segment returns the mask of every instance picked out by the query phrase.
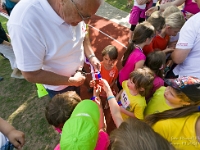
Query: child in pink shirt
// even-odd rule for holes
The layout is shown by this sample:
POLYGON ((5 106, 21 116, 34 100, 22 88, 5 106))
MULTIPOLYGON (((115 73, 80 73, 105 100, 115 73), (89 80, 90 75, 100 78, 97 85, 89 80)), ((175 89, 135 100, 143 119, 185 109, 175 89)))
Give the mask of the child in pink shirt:
POLYGON ((152 40, 155 35, 155 31, 153 26, 149 23, 148 22, 144 22, 142 23, 137 25, 134 31, 134 35, 133 36, 132 41, 129 45, 122 59, 122 65, 123 67, 119 72, 118 87, 120 91, 122 89, 121 85, 124 80, 128 80, 129 76, 130 73, 135 70, 139 68, 143 67, 146 57, 143 53, 143 52, 142 48, 146 45, 150 44, 152 40))
POLYGON ((155 51, 153 52, 152 52, 146 57, 145 66, 149 67, 155 74, 155 77, 153 83, 153 87, 150 91, 149 95, 145 97, 147 98, 146 99, 146 100, 148 104, 149 99, 153 96, 154 92, 162 86, 164 86, 163 73, 165 72, 163 72, 165 65, 166 60, 166 56, 164 52, 162 51, 155 51))

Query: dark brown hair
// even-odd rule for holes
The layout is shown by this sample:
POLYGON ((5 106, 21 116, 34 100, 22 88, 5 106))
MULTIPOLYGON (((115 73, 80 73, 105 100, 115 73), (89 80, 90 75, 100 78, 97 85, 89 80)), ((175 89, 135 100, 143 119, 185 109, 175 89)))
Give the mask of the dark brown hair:
POLYGON ((163 72, 166 60, 166 56, 164 52, 160 51, 154 51, 147 55, 145 62, 145 66, 149 67, 155 74, 161 78, 163 78, 163 72))
POLYGON ((136 89, 139 90, 139 94, 142 96, 144 96, 148 95, 148 94, 150 90, 153 86, 154 74, 148 67, 141 67, 143 68, 139 68, 130 73, 129 77, 135 85, 136 89), (138 89, 143 88, 144 88, 144 91, 141 91, 138 89))
POLYGON ((132 43, 129 44, 127 50, 126 50, 122 59, 122 66, 124 66, 130 54, 134 51, 135 47, 134 44, 140 44, 146 41, 148 37, 149 38, 152 38, 154 36, 155 32, 154 27, 148 22, 145 22, 138 24, 135 29, 133 34, 132 43))
POLYGON ((102 56, 105 56, 107 53, 108 55, 111 61, 112 60, 116 60, 118 57, 118 52, 116 47, 112 45, 109 45, 105 47, 102 52, 102 56))
POLYGON ((128 118, 127 120, 120 125, 118 129, 116 129, 112 132, 111 133, 110 138, 111 146, 111 150, 134 150, 132 149, 139 150, 175 150, 175 148, 165 139, 160 135, 153 130, 149 125, 143 122, 138 119, 134 118, 128 118))
POLYGON ((81 100, 81 98, 76 94, 77 93, 73 91, 69 91, 64 93, 55 95, 52 99, 47 105, 46 107, 45 114, 47 120, 49 124, 55 126, 55 127, 59 127, 62 123, 63 124, 70 118, 71 114, 76 106, 81 100))
POLYGON ((174 118, 179 118, 188 116, 192 114, 200 111, 199 108, 200 110, 200 102, 195 102, 197 103, 181 107, 168 110, 167 110, 163 112, 152 114, 145 117, 145 122, 149 124, 151 126, 153 125, 160 120, 174 118))

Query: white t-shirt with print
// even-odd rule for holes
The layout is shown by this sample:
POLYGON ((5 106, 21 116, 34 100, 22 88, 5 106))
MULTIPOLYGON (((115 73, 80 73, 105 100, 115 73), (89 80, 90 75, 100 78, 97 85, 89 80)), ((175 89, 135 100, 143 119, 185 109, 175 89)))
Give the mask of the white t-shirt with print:
MULTIPOLYGON (((8 30, 12 40, 12 44, 14 52, 16 56, 16 60, 18 68, 23 71, 34 71, 42 69, 53 72, 57 74, 70 77, 70 76, 74 75, 76 70, 84 63, 84 56, 83 43, 86 31, 86 26, 84 22, 80 22, 77 26, 72 26, 64 22, 64 20, 58 16, 56 12, 52 8, 49 4, 47 0, 23 0, 18 3, 13 10, 8 23, 8 30)), ((59 91, 67 87, 66 85, 55 86, 51 85, 45 85, 45 87, 51 90, 59 91)))
POLYGON ((184 49, 191 49, 186 59, 180 64, 175 67, 173 71, 175 75, 184 76, 194 76, 200 78, 200 13, 197 13, 197 14, 193 16, 185 23, 180 32, 179 39, 176 46, 177 49, 182 49, 180 50, 184 51, 184 49))

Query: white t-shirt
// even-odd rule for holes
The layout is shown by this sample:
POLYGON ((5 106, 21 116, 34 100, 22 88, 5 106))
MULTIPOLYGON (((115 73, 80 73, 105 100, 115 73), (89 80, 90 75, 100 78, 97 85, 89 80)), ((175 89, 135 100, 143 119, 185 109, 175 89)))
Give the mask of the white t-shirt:
POLYGON ((180 50, 184 51, 184 49, 191 49, 187 57, 184 61, 184 62, 176 66, 173 71, 175 75, 184 76, 194 76, 200 78, 200 64, 199 66, 200 60, 200 13, 197 13, 197 14, 193 16, 185 23, 180 32, 179 40, 178 41, 176 47, 178 49, 182 49, 180 50))
MULTIPOLYGON (((67 76, 69 77, 75 74, 75 71, 83 64, 84 60, 84 56, 83 43, 86 31, 86 26, 84 22, 80 22, 77 26, 72 26, 64 22, 64 20, 58 16, 56 12, 52 8, 49 4, 47 0, 22 0, 17 4, 13 10, 8 23, 8 30, 11 37, 13 49, 16 56, 16 60, 18 68, 23 71, 35 71, 41 69, 53 72, 57 74, 67 76)), ((55 86, 49 85, 45 85, 46 88, 57 91, 64 89, 66 85, 55 86)))
POLYGON ((140 8, 141 9, 145 9, 146 8, 146 4, 140 5, 137 3, 137 0, 134 0, 134 6, 136 6, 140 8))

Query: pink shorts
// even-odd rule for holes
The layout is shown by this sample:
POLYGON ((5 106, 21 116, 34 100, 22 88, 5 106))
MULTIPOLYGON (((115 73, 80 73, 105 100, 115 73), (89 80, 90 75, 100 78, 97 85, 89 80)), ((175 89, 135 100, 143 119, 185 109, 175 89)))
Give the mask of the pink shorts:
POLYGON ((137 24, 139 20, 139 18, 145 18, 145 9, 140 9, 139 7, 135 6, 134 6, 131 11, 130 14, 129 23, 132 25, 137 25, 137 24))
MULTIPOLYGON (((98 136, 98 140, 96 145, 95 150, 107 150, 108 147, 110 143, 108 134, 106 132, 102 131, 100 131, 98 136)), ((53 149, 56 150, 62 150, 60 148, 60 144, 59 144, 53 149)))

